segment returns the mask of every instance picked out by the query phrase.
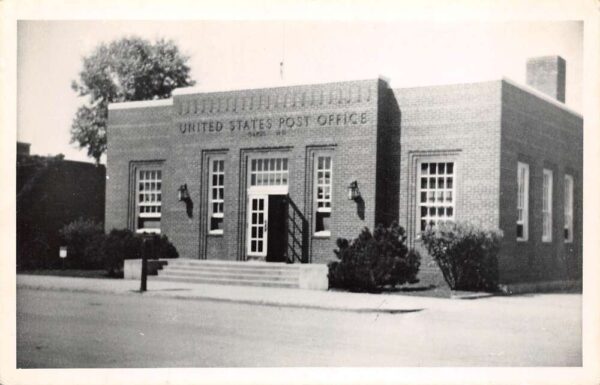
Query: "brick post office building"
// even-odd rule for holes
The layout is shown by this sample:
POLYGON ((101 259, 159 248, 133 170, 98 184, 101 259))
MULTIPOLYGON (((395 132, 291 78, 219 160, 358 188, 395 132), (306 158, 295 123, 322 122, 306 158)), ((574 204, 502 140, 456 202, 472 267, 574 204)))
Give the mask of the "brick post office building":
MULTIPOLYGON (((527 64, 527 87, 505 79, 478 83, 393 89, 382 79, 284 87, 211 92, 191 88, 174 90, 172 99, 109 105, 106 213, 106 229, 119 228, 167 234, 183 258, 212 260, 325 263, 334 259, 335 240, 340 237, 353 238, 364 228, 397 221, 406 229, 410 246, 419 247, 418 235, 427 223, 442 221, 469 221, 501 229, 505 233, 499 261, 501 282, 507 283, 561 280, 580 277, 582 238, 582 117, 565 106, 565 62, 557 56, 532 59, 527 64)), ((432 269, 430 259, 425 255, 422 270, 432 269)))

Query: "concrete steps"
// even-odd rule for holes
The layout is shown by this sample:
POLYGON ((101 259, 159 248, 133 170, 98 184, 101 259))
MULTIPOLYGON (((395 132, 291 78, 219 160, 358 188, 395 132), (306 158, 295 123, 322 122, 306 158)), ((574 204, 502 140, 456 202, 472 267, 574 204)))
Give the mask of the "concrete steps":
POLYGON ((295 288, 300 287, 300 266, 280 263, 231 261, 194 260, 178 259, 176 260, 169 260, 167 265, 162 268, 152 280, 194 283, 251 286, 295 288))

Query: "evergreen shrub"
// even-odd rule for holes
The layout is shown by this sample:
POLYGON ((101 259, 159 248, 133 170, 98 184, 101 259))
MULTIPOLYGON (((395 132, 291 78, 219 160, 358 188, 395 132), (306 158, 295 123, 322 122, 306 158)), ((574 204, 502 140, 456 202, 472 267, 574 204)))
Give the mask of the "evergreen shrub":
POLYGON ((103 256, 101 251, 101 247, 104 234, 103 229, 101 224, 90 219, 80 218, 62 227, 59 232, 63 244, 67 246, 67 257, 64 262, 64 267, 79 269, 97 269, 102 268, 102 262, 103 256))
POLYGON ((63 227, 60 231, 61 236, 68 249, 67 257, 65 261, 65 267, 80 269, 105 269, 110 276, 118 276, 122 275, 124 259, 137 259, 142 258, 142 254, 145 250, 148 259, 178 258, 179 254, 174 246, 169 240, 167 236, 154 234, 148 235, 138 235, 127 229, 112 229, 108 235, 104 233, 101 225, 92 221, 79 219, 63 227))
POLYGON ((125 259, 137 259, 142 258, 142 253, 146 252, 146 258, 151 259, 178 258, 179 254, 173 244, 169 241, 167 236, 154 234, 142 236, 138 235, 127 229, 113 229, 105 238, 104 243, 105 267, 109 275, 114 276, 118 276, 122 274, 123 265, 125 259), (143 236, 146 238, 145 244, 143 236))
POLYGON ((416 251, 408 249, 405 244, 406 237, 404 229, 394 222, 389 228, 378 224, 372 234, 368 228, 363 229, 357 238, 351 241, 340 237, 337 241, 338 250, 333 250, 339 260, 329 263, 329 286, 333 288, 342 288, 352 291, 365 292, 375 292, 380 291, 386 286, 392 287, 406 283, 418 282, 416 277, 420 266, 420 255, 416 251))

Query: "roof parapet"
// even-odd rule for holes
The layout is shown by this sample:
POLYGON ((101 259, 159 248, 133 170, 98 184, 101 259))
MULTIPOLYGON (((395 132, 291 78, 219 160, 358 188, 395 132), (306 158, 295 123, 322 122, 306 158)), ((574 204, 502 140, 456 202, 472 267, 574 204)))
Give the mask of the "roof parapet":
POLYGON ((110 103, 108 106, 108 110, 116 110, 137 108, 152 107, 167 106, 171 106, 173 103, 173 98, 167 99, 150 100, 140 101, 133 101, 114 103, 110 103))
POLYGON ((533 87, 528 85, 520 84, 508 78, 504 77, 501 80, 513 86, 533 95, 550 103, 580 118, 583 118, 582 114, 568 107, 563 103, 550 96, 539 90, 533 87))
POLYGON ((269 83, 258 85, 237 85, 220 87, 216 86, 210 87, 196 86, 177 88, 172 91, 172 96, 178 96, 208 93, 228 92, 237 91, 254 91, 270 89, 278 89, 294 87, 313 86, 323 85, 322 86, 344 83, 356 82, 374 80, 383 80, 389 83, 389 78, 379 75, 369 78, 337 80, 313 83, 269 83))

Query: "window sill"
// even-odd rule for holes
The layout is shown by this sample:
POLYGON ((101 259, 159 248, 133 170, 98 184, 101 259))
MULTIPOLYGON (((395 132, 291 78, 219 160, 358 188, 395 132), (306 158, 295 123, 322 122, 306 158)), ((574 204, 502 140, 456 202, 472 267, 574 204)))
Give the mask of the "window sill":
POLYGON ((161 218, 161 213, 140 213, 138 216, 141 218, 161 218))
POLYGON ((218 237, 222 237, 224 233, 223 230, 212 230, 208 232, 208 235, 211 236, 218 237))
POLYGON ((528 239, 526 239, 520 238, 522 239, 517 238, 516 241, 521 243, 526 242, 528 242, 528 239))
POLYGON ((137 229, 136 232, 136 234, 145 234, 143 233, 152 234, 159 234, 161 233, 160 229, 137 229))
POLYGON ((313 234, 313 238, 318 239, 327 239, 331 237, 331 235, 330 231, 320 231, 322 232, 317 232, 313 234))

